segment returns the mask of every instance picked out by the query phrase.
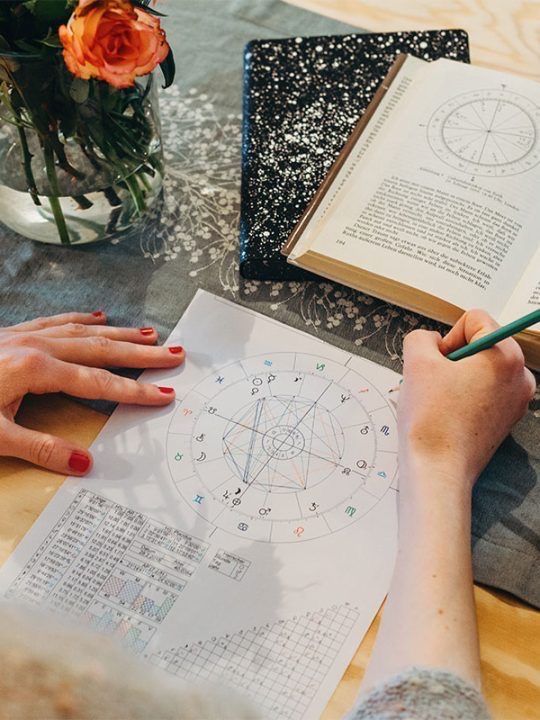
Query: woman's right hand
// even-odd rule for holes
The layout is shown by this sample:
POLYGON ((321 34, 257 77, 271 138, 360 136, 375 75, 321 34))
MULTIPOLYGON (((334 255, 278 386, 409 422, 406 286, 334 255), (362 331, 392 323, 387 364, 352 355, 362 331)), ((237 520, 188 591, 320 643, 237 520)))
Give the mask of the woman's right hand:
POLYGON ((536 388, 534 376, 524 365, 523 353, 515 340, 508 338, 492 348, 455 362, 445 358, 447 354, 495 330, 498 326, 491 316, 480 310, 473 310, 464 314, 443 339, 439 333, 420 330, 407 334, 404 343, 404 373, 399 395, 398 412, 400 447, 400 468, 413 472, 399 473, 412 482, 420 465, 434 467, 454 477, 468 478, 469 490, 495 451, 514 425, 524 414, 536 388))
POLYGON ((62 474, 84 475, 91 469, 92 456, 87 450, 61 438, 21 427, 14 421, 24 395, 63 392, 82 398, 146 405, 167 405, 175 398, 174 389, 123 378, 108 371, 104 367, 165 368, 178 367, 185 359, 182 347, 156 347, 157 333, 153 328, 116 328, 106 326, 106 315, 100 311, 93 313, 73 313, 37 319, 10 327, 0 328, 0 454, 20 458, 62 474))

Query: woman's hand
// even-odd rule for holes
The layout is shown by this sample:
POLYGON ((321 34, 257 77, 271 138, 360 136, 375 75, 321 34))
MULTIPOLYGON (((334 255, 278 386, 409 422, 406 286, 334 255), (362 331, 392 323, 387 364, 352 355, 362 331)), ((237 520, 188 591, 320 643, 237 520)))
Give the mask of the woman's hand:
POLYGON ((91 468, 92 458, 88 451, 60 438, 27 429, 16 424, 15 416, 26 393, 37 394, 63 392, 82 398, 148 405, 166 405, 174 399, 174 390, 119 377, 102 368, 106 367, 169 368, 179 366, 184 360, 184 350, 179 347, 152 347, 157 342, 157 332, 152 328, 131 329, 107 327, 105 314, 99 311, 94 313, 74 313, 42 318, 6 328, 0 328, 0 454, 17 457, 63 474, 84 475, 91 468))
POLYGON ((489 349, 455 362, 446 360, 445 355, 495 330, 499 326, 485 311, 474 310, 464 314, 444 339, 437 332, 415 331, 406 336, 404 346, 404 380, 401 386, 398 409, 400 446, 400 467, 405 469, 409 466, 413 473, 417 464, 436 466, 439 471, 466 478, 470 489, 498 446, 525 412, 535 392, 536 384, 532 373, 524 367, 523 353, 515 340, 508 339, 489 349))
POLYGON ((475 310, 465 314, 444 339, 437 333, 416 330, 404 339, 404 380, 399 393, 398 414, 399 456, 399 546, 393 579, 373 653, 364 680, 364 690, 412 667, 436 668, 451 671, 480 688, 480 664, 474 603, 471 558, 471 490, 476 479, 512 426, 524 413, 535 389, 534 377, 524 366, 523 353, 512 338, 468 358, 453 362, 445 358, 446 354, 497 328, 497 324, 486 312, 475 310))

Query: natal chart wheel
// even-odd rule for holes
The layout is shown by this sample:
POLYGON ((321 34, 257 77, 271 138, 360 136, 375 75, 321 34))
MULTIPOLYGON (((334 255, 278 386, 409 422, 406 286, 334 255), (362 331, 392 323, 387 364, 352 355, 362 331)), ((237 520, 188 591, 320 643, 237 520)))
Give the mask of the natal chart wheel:
POLYGON ((473 91, 459 95, 441 105, 432 115, 427 128, 428 141, 435 154, 444 162, 454 168, 474 175, 500 177, 518 174, 529 170, 540 162, 540 108, 528 99, 503 88, 473 91))
POLYGON ((393 407, 374 386, 356 371, 333 361, 302 353, 275 353, 238 361, 214 372, 193 388, 179 401, 169 426, 167 440, 168 463, 174 483, 184 501, 199 515, 216 528, 253 540, 272 542, 295 542, 312 539, 338 531, 369 512, 396 482, 396 423, 393 407))

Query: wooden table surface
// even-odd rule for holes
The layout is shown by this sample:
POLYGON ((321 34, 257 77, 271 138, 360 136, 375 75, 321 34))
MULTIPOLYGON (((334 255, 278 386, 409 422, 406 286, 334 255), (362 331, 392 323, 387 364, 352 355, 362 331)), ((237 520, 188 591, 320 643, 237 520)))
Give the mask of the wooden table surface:
MULTIPOLYGON (((321 12, 363 28, 379 31, 406 29, 432 29, 442 27, 461 27, 469 31, 473 63, 520 73, 540 80, 540 3, 536 0, 355 0, 287 0, 303 7, 321 12)), ((477 587, 475 591, 479 623, 484 689, 495 720, 540 720, 540 613, 512 598, 496 592, 477 587)), ((0 562, 4 561, 23 536, 62 482, 63 478, 13 459, 0 459, 0 562)), ((104 424, 105 417, 64 397, 28 398, 21 411, 20 421, 27 426, 65 436, 88 447, 104 424)), ((324 720, 337 720, 350 708, 355 696, 373 644, 378 622, 378 617, 370 629, 323 715, 324 720)))

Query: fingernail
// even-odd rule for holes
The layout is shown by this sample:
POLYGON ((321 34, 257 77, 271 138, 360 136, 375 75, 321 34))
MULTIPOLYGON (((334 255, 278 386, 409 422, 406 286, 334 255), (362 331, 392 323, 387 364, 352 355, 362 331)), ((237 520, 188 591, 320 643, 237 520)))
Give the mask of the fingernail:
POLYGON ((91 314, 95 317, 102 317, 104 315, 103 311, 99 310, 97 311, 95 311, 91 314))
POLYGON ((170 394, 174 393, 174 388, 168 387, 163 387, 159 386, 159 390, 164 394, 170 394))
POLYGON ((68 464, 70 469, 74 471, 79 473, 83 473, 87 471, 90 465, 90 458, 85 454, 77 451, 73 451, 71 455, 68 464))
POLYGON ((152 335, 154 332, 154 328, 150 327, 144 327, 146 328, 141 328, 140 331, 142 335, 147 336, 152 335))
POLYGON ((181 346, 174 346, 168 348, 170 353, 174 354, 178 354, 182 353, 183 349, 183 347, 181 346))

